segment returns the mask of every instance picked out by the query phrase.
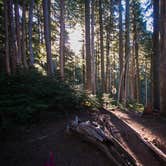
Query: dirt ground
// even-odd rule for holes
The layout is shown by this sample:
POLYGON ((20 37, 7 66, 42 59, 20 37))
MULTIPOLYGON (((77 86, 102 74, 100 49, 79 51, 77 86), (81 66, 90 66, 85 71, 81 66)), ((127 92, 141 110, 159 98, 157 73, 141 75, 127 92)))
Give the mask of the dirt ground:
MULTIPOLYGON (((32 165, 40 166, 44 166, 48 160, 50 152, 52 152, 54 157, 55 165, 58 166, 115 166, 104 156, 105 155, 94 146, 72 135, 68 135, 65 133, 66 119, 62 118, 58 119, 54 118, 53 113, 43 115, 42 123, 37 124, 27 128, 23 127, 13 131, 14 132, 9 133, 5 140, 1 140, 0 145, 1 149, 0 160, 0 165, 7 166, 34 166, 32 165)), ((109 121, 115 125, 120 132, 120 140, 122 143, 136 159, 141 165, 150 166, 160 166, 160 164, 153 154, 134 136, 130 130, 125 128, 116 118, 110 117, 109 121)), ((95 112, 91 113, 83 112, 77 114, 83 121, 91 119, 96 119, 97 116, 103 116, 109 117, 110 115, 106 113, 95 112)), ((150 136, 152 140, 152 138, 164 140, 165 135, 156 135, 155 134, 150 136)), ((123 114, 118 111, 113 112, 122 118, 130 118, 128 117, 124 117, 128 115, 124 113, 123 114)), ((144 121, 145 125, 141 123, 139 123, 143 125, 144 131, 148 130, 146 124, 150 124, 144 121)), ((76 114, 71 116, 70 116, 69 120, 73 119, 76 114)), ((132 123, 132 118, 127 122, 132 123)), ((156 126, 160 128, 160 125, 156 126)), ((164 132, 165 130, 161 131, 164 132)))
MULTIPOLYGON (((82 140, 72 136, 65 134, 66 120, 62 119, 57 120, 53 120, 53 116, 43 123, 36 125, 28 129, 18 129, 15 133, 8 136, 5 141, 0 142, 1 151, 0 158, 0 165, 3 166, 45 166, 51 152, 53 153, 56 166, 100 166, 104 165, 105 166, 109 166, 110 164, 109 160, 97 149, 92 145, 87 143, 82 140)), ((87 114, 81 113, 80 115, 82 119, 86 120, 90 118, 88 118, 87 114)))
POLYGON ((156 115, 149 115, 143 116, 140 114, 136 112, 130 111, 125 112, 117 109, 114 111, 111 112, 116 115, 118 117, 126 122, 130 126, 146 140, 154 144, 166 154, 166 117, 165 119, 160 117, 156 115))

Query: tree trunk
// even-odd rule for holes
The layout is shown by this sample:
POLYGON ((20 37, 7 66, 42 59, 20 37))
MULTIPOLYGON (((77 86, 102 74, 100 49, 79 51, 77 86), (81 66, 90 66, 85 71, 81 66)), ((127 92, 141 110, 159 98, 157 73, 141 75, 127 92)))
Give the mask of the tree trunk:
POLYGON ((28 66, 26 56, 26 3, 27 2, 23 1, 22 16, 22 57, 23 65, 27 70, 28 66))
POLYGON ((11 33, 10 42, 11 47, 10 50, 11 59, 12 67, 12 72, 15 73, 16 71, 17 60, 16 62, 17 51, 16 42, 16 38, 15 33, 16 35, 14 22, 13 7, 13 0, 9 0, 9 9, 10 25, 10 35, 11 33))
POLYGON ((119 98, 118 96, 119 101, 122 101, 122 97, 123 89, 122 83, 120 81, 121 79, 123 82, 123 77, 122 73, 123 69, 123 32, 122 17, 122 2, 123 1, 119 0, 119 59, 120 71, 119 86, 118 94, 119 98), (121 78, 122 76, 122 79, 121 78))
POLYGON ((160 103, 159 86, 159 55, 160 57, 159 52, 159 1, 157 0, 153 0, 154 19, 153 24, 154 31, 153 34, 153 51, 152 64, 153 68, 152 77, 152 84, 153 82, 152 86, 153 90, 151 91, 153 92, 152 95, 153 109, 155 109, 159 110, 160 106, 159 107, 160 103))
POLYGON ((103 38, 103 13, 102 4, 102 0, 99 0, 99 19, 100 33, 100 49, 101 63, 101 80, 102 84, 101 91, 104 92, 105 92, 105 72, 104 68, 105 70, 104 61, 104 53, 103 38))
POLYGON ((85 85, 86 81, 84 80, 86 80, 85 76, 86 78, 85 73, 85 50, 84 43, 83 41, 82 50, 82 58, 83 62, 82 65, 82 69, 83 83, 83 89, 85 89, 85 85))
POLYGON ((94 23, 95 25, 94 18, 94 0, 92 0, 91 3, 91 64, 92 62, 91 66, 92 70, 92 74, 91 79, 92 77, 92 93, 95 94, 96 94, 96 72, 95 63, 96 59, 95 61, 94 48, 94 23))
POLYGON ((21 50, 21 46, 20 31, 20 25, 19 21, 20 17, 19 12, 19 4, 18 0, 16 0, 15 7, 15 15, 16 29, 16 33, 17 47, 18 52, 17 55, 17 62, 20 67, 21 63, 21 53, 22 55, 21 50))
POLYGON ((65 55, 63 54, 65 54, 64 50, 65 52, 65 20, 64 16, 65 8, 65 4, 64 0, 60 0, 60 69, 61 79, 64 80, 64 64, 65 66, 64 61, 65 55))
POLYGON ((34 54, 32 44, 32 27, 33 15, 34 1, 35 0, 31 0, 30 2, 29 13, 29 44, 30 58, 30 65, 33 66, 34 62, 34 54))
POLYGON ((90 0, 85 0, 85 38, 86 54, 86 90, 91 91, 91 55, 90 40, 90 0))
POLYGON ((161 19, 160 26, 160 30, 161 42, 161 46, 160 63, 160 109, 162 114, 166 116, 166 2, 165 0, 161 0, 160 3, 160 21, 161 19))
POLYGON ((41 15, 40 8, 40 4, 37 4, 37 10, 36 8, 37 12, 37 19, 38 31, 37 29, 38 33, 38 40, 39 44, 43 43, 41 41, 41 32, 42 34, 41 27, 41 15))
POLYGON ((136 38, 135 47, 135 52, 136 66, 136 99, 139 104, 140 100, 140 75, 139 72, 140 74, 139 69, 139 58, 138 60, 139 56, 139 47, 137 39, 136 38))
POLYGON ((135 42, 133 38, 133 44, 131 54, 131 66, 130 71, 131 69, 130 74, 131 74, 130 77, 130 99, 133 101, 135 101, 136 97, 135 99, 136 95, 135 94, 136 89, 135 84, 136 83, 135 78, 136 80, 135 75, 135 54, 134 56, 135 52, 135 47, 134 49, 135 45, 135 42))
POLYGON ((45 42, 46 46, 47 58, 47 74, 49 75, 53 75, 54 72, 52 59, 51 50, 51 32, 50 27, 51 29, 50 24, 50 0, 43 0, 43 6, 44 22, 44 30, 45 42))
POLYGON ((6 72, 9 76, 11 73, 10 63, 9 50, 9 21, 8 17, 9 19, 8 8, 8 4, 7 6, 8 2, 7 0, 4 0, 4 4, 5 18, 5 56, 6 68, 6 72))
POLYGON ((145 59, 145 104, 147 107, 148 103, 148 84, 147 71, 147 59, 145 59))
MULTIPOLYGON (((136 55, 134 55, 136 62, 136 80, 135 78, 136 84, 136 90, 135 88, 136 94, 136 100, 139 104, 140 100, 140 81, 139 66, 139 43, 138 45, 139 41, 138 31, 137 24, 137 15, 135 11, 132 12, 134 12, 133 25, 134 23, 133 28, 134 37, 133 35, 134 44, 134 54, 136 55)), ((133 9, 134 11, 134 8, 133 9)))
POLYGON ((126 0, 126 12, 125 16, 126 24, 126 34, 125 39, 126 37, 125 46, 125 77, 124 79, 125 83, 124 81, 125 86, 124 91, 124 104, 126 104, 129 93, 128 95, 128 90, 129 92, 128 84, 129 86, 128 81, 128 76, 129 68, 130 52, 130 9, 129 11, 130 7, 130 0, 126 0))
POLYGON ((106 44, 106 93, 110 93, 111 88, 110 87, 110 83, 111 85, 110 80, 111 82, 110 77, 110 72, 111 74, 110 70, 111 66, 110 65, 110 33, 111 32, 107 31, 106 44))

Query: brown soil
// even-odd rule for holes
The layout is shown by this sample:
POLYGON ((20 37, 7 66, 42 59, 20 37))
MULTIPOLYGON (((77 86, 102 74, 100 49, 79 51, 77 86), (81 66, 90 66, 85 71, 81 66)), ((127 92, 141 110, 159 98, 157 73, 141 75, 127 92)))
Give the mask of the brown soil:
POLYGON ((143 116, 139 113, 131 111, 123 112, 117 109, 118 110, 113 111, 112 113, 114 114, 122 120, 124 121, 130 126, 138 133, 142 136, 141 137, 157 146, 159 148, 166 154, 166 119, 159 117, 156 113, 156 115, 154 114, 143 116))
POLYGON ((125 148, 136 160, 138 165, 149 166, 158 166, 165 165, 166 163, 160 161, 160 159, 153 153, 152 152, 140 139, 133 131, 130 127, 128 127, 111 112, 104 110, 103 109, 103 113, 99 113, 97 116, 97 119, 102 119, 99 117, 104 117, 104 121, 107 127, 109 126, 107 125, 111 122, 111 125, 108 125, 113 127, 114 132, 115 130, 115 134, 113 133, 114 135, 125 148))
MULTIPOLYGON (((32 165, 41 166, 45 166, 45 164, 48 159, 49 154, 51 151, 54 155, 54 158, 56 166, 108 166, 113 165, 103 154, 102 152, 92 145, 78 138, 71 135, 66 135, 65 133, 66 119, 55 120, 51 112, 51 115, 44 115, 44 118, 42 122, 28 129, 24 128, 18 129, 9 134, 5 140, 0 142, 1 152, 0 157, 0 161, 1 165, 6 166, 34 166, 32 165)), ((124 146, 134 157, 140 165, 151 166, 158 166, 162 164, 159 161, 154 155, 136 136, 117 119, 113 116, 108 112, 100 112, 88 113, 86 112, 82 113, 78 113, 81 120, 97 119, 101 116, 105 116, 108 121, 115 126, 119 132, 115 135, 124 146)), ((73 119, 74 115, 69 118, 69 119, 73 119)))
MULTIPOLYGON (((102 166, 102 165, 106 166, 110 166, 110 162, 100 151, 90 144, 79 139, 75 137, 67 135, 65 133, 66 120, 62 119, 61 120, 51 121, 40 124, 34 126, 29 129, 20 129, 16 131, 14 136, 13 134, 8 136, 7 140, 0 143, 1 150, 0 159, 0 165, 5 166, 44 166, 47 161, 49 157, 51 151, 54 155, 55 165, 58 166, 102 166)), ((87 114, 80 113, 81 119, 85 120, 89 119, 87 114)), ((69 118, 73 120, 73 117, 69 118)))

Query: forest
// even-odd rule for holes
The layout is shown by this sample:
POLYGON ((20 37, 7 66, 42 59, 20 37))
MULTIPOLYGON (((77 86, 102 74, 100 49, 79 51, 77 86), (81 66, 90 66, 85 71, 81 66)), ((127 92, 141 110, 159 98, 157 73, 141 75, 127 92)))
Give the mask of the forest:
POLYGON ((0 162, 4 166, 26 166, 39 165, 53 166, 57 165, 64 166, 79 166, 136 165, 155 166, 166 165, 166 58, 166 0, 0 0, 0 144, 2 148, 0 162))

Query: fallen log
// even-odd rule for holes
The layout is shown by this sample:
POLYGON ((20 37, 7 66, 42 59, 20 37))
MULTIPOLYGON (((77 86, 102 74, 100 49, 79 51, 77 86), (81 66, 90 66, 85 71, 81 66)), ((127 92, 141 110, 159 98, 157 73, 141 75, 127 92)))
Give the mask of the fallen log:
POLYGON ((110 112, 109 113, 117 119, 122 122, 125 127, 131 129, 132 131, 142 142, 143 143, 147 146, 145 147, 148 147, 160 161, 163 166, 166 166, 166 154, 163 153, 165 152, 163 152, 156 146, 150 142, 146 140, 136 131, 135 130, 134 128, 125 121, 121 119, 114 114, 110 112))
POLYGON ((119 142, 117 139, 112 136, 111 137, 109 132, 109 134, 107 134, 108 130, 106 133, 103 127, 95 122, 85 121, 87 122, 78 122, 76 119, 74 122, 73 120, 69 126, 69 131, 79 136, 83 139, 91 143, 92 143, 99 149, 110 159, 111 163, 113 162, 115 166, 133 166, 137 165, 136 162, 136 161, 125 149, 119 142))

